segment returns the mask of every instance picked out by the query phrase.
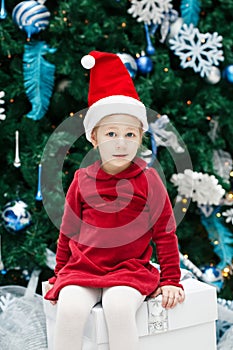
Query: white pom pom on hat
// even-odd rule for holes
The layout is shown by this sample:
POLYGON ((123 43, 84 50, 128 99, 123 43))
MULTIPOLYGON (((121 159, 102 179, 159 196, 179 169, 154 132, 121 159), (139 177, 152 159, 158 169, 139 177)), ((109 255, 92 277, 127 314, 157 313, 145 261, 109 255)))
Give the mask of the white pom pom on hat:
POLYGON ((140 100, 131 77, 128 71, 118 55, 111 53, 95 51, 91 51, 90 53, 82 58, 81 63, 85 69, 91 69, 90 74, 90 80, 88 96, 88 104, 89 108, 84 119, 84 127, 87 140, 91 142, 91 135, 92 131, 99 121, 106 116, 113 114, 128 114, 134 116, 141 121, 142 125, 143 131, 148 131, 148 126, 146 108, 144 104, 140 100))
POLYGON ((95 58, 91 55, 86 55, 82 57, 81 62, 82 66, 86 69, 90 69, 94 67, 95 63, 95 58))

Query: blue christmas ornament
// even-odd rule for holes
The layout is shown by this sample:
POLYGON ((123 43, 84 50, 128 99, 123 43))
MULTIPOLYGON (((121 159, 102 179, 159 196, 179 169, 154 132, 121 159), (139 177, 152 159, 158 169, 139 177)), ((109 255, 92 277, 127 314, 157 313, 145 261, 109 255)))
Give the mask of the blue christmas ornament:
POLYGON ((13 232, 14 233, 20 231, 24 229, 31 224, 31 216, 29 212, 27 210, 27 204, 24 202, 20 200, 13 200, 15 201, 8 202, 4 207, 2 211, 2 217, 4 225, 4 226, 9 232, 13 232))
POLYGON ((47 7, 34 0, 27 0, 29 1, 24 1, 15 6, 12 13, 12 17, 14 22, 18 25, 20 29, 24 30, 27 34, 27 38, 30 39, 32 34, 36 34, 45 29, 49 24, 50 13, 47 8, 47 7))
POLYGON ((223 78, 225 78, 229 83, 233 83, 233 65, 230 65, 226 67, 225 68, 223 71, 223 78))
POLYGON ((7 16, 7 12, 5 6, 5 1, 3 0, 1 0, 0 16, 0 20, 4 20, 7 16))
POLYGON ((124 53, 119 53, 117 54, 127 69, 132 79, 135 78, 135 77, 137 73, 137 64, 135 60, 130 54, 124 53))
POLYGON ((149 28, 148 30, 148 25, 146 24, 144 24, 145 31, 146 35, 146 39, 147 43, 146 51, 148 55, 152 55, 155 54, 156 51, 153 45, 152 44, 150 37, 149 28))
POLYGON ((206 283, 214 285, 219 291, 222 289, 223 283, 223 279, 222 275, 221 270, 216 267, 217 266, 206 266, 202 269, 201 269, 203 273, 202 276, 203 281, 207 282, 206 283))
POLYGON ((43 197, 42 198, 41 185, 41 176, 42 168, 42 164, 39 164, 38 169, 38 182, 37 193, 35 199, 38 201, 42 201, 43 197))
POLYGON ((47 111, 49 107, 50 99, 52 95, 55 77, 55 65, 45 60, 44 56, 48 53, 52 54, 57 50, 54 48, 50 48, 46 42, 42 41, 41 42, 34 41, 25 45, 25 51, 23 57, 23 65, 24 85, 26 92, 28 98, 32 105, 32 109, 27 115, 27 117, 34 120, 38 120, 42 118, 47 111))
POLYGON ((138 58, 137 57, 136 64, 137 62, 138 71, 143 74, 146 74, 151 72, 153 68, 153 64, 151 59, 148 56, 144 55, 143 55, 138 58))
POLYGON ((220 210, 220 206, 215 206, 212 212, 208 217, 203 214, 200 215, 202 225, 204 226, 208 234, 208 236, 214 248, 214 251, 218 256, 220 260, 217 266, 217 268, 221 270, 225 268, 226 266, 231 265, 233 256, 233 236, 231 231, 225 224, 225 222, 222 217, 217 217, 216 215, 220 210))
POLYGON ((190 0, 181 0, 180 10, 181 12, 181 16, 186 24, 190 25, 191 23, 196 27, 198 24, 201 7, 200 4, 200 0, 194 0, 196 1, 190 0))

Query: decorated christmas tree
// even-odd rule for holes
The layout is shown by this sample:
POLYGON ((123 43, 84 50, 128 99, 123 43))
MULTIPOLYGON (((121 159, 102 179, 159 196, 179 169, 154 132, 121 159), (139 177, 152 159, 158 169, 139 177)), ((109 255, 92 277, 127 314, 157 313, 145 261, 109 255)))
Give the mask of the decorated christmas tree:
POLYGON ((6 5, 1 0, 0 23, 1 54, 0 63, 0 112, 1 132, 0 145, 1 173, 0 182, 1 222, 1 267, 0 284, 26 284, 33 269, 40 268, 43 280, 51 275, 60 219, 63 211, 64 195, 60 191, 61 183, 65 193, 76 171, 83 163, 92 147, 83 134, 83 111, 87 106, 89 74, 80 63, 82 57, 93 50, 118 53, 133 79, 141 100, 148 108, 150 127, 145 136, 141 156, 162 174, 171 198, 178 223, 177 234, 179 238, 181 265, 191 270, 199 279, 215 285, 221 298, 232 299, 233 219, 233 176, 232 153, 233 123, 232 119, 233 101, 233 29, 233 2, 224 0, 209 1, 133 0, 93 1, 89 0, 49 1, 28 1, 20 2, 9 0, 6 5), (43 168, 47 171, 45 184, 43 180, 43 168), (70 128, 68 120, 75 120, 70 128), (72 128, 74 124, 78 134, 72 128))

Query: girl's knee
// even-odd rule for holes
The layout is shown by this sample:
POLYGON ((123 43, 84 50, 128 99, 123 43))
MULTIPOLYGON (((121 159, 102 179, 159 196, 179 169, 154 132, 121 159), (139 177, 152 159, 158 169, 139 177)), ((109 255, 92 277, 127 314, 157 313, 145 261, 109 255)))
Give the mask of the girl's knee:
POLYGON ((92 306, 89 300, 88 299, 85 303, 85 299, 81 292, 80 294, 78 288, 71 288, 71 286, 67 286, 62 289, 59 296, 58 305, 58 312, 61 318, 62 317, 63 317, 67 319, 78 318, 86 318, 89 313, 92 306))

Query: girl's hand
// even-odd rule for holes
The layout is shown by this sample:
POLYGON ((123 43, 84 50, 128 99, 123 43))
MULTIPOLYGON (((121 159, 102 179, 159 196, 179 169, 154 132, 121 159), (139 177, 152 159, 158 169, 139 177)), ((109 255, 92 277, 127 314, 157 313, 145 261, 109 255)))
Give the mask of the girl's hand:
MULTIPOLYGON (((48 283, 47 285, 46 283, 45 289, 46 293, 51 289, 53 288, 53 285, 48 283)), ((55 301, 51 300, 50 300, 50 302, 53 306, 54 305, 57 303, 57 299, 56 301, 54 300, 55 301)))
POLYGON ((162 306, 167 309, 174 308, 178 303, 182 303, 183 302, 185 298, 185 294, 182 288, 171 285, 168 285, 157 288, 150 296, 150 297, 154 298, 160 294, 162 294, 162 306))

